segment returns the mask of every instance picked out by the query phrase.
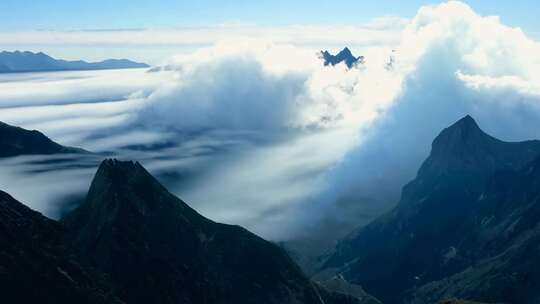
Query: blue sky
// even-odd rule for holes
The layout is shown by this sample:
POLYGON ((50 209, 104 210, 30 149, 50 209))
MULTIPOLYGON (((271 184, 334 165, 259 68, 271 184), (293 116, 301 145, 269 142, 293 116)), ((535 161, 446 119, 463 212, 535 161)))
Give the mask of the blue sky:
MULTIPOLYGON (((159 1, 143 0, 95 0, 91 1, 59 0, 0 0, 0 50, 18 50, 43 51, 55 57, 73 60, 82 59, 94 61, 109 58, 128 58, 155 64, 175 54, 191 51, 198 47, 210 45, 217 41, 240 35, 261 38, 274 38, 281 42, 334 50, 347 45, 357 52, 362 52, 362 47, 368 44, 392 44, 399 32, 389 29, 386 34, 376 30, 366 32, 361 30, 349 31, 346 27, 361 27, 380 17, 413 18, 421 6, 441 3, 442 1, 408 0, 386 0, 370 1, 348 0, 335 1, 281 0, 229 0, 225 1, 203 0, 192 1, 164 0, 159 1), (255 33, 249 27, 260 28, 255 33), (244 26, 235 28, 236 23, 244 26), (32 32, 23 34, 17 32, 32 32)), ((540 41, 540 20, 537 16, 538 8, 537 0, 496 1, 492 0, 470 0, 465 2, 481 15, 498 15, 503 24, 523 29, 527 36, 540 41)))
MULTIPOLYGON (((208 0, 186 1, 163 0, 159 1, 143 0, 104 0, 84 1, 62 0, 1 0, 0 5, 0 30, 5 31, 32 30, 68 30, 113 29, 166 28, 186 26, 212 25, 233 22, 268 26, 298 24, 360 24, 381 16, 389 16, 412 17, 421 5, 437 3, 436 1, 409 0, 405 1, 389 0, 368 1, 348 0, 334 1, 292 0, 260 0, 256 1, 240 0, 216 1, 208 0)), ((490 0, 472 0, 466 2, 482 15, 499 15, 505 24, 522 27, 527 33, 537 33, 540 28, 540 21, 537 17, 538 7, 537 0, 496 1, 490 0)))

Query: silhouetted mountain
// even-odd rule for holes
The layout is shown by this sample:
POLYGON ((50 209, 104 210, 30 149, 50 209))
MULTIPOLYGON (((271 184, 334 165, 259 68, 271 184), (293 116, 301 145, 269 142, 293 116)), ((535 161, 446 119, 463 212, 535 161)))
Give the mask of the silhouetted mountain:
POLYGON ((90 275, 80 267, 78 263, 69 256, 66 249, 61 242, 64 231, 62 226, 57 222, 47 219, 39 213, 31 210, 0 190, 0 297, 2 303, 121 303, 96 281, 100 282, 99 277, 90 275))
POLYGON ((22 128, 13 126, 0 122, 0 157, 8 157, 21 155, 44 154, 73 153, 88 153, 85 150, 77 148, 63 146, 53 141, 39 131, 34 130, 30 131, 22 128))
POLYGON ((79 70, 92 70, 113 69, 142 68, 149 67, 147 64, 134 62, 126 59, 112 59, 91 63, 80 60, 76 61, 70 61, 55 59, 41 52, 35 53, 26 51, 24 52, 19 51, 11 52, 4 51, 0 53, 0 72, 33 72, 56 71, 79 70))
POLYGON ((111 279, 119 297, 128 303, 362 303, 352 297, 326 291, 309 280, 281 248, 260 238, 240 227, 216 223, 203 217, 182 201, 170 193, 138 163, 106 160, 100 166, 90 188, 86 202, 63 220, 69 230, 68 242, 73 245, 84 264, 108 275, 111 279))
POLYGON ((346 47, 336 55, 333 55, 327 51, 321 51, 321 56, 324 61, 324 66, 331 65, 333 66, 343 62, 346 64, 348 68, 352 68, 354 66, 359 63, 363 63, 364 59, 364 56, 355 57, 347 47, 346 47))
POLYGON ((401 200, 395 209, 367 226, 351 234, 337 246, 335 251, 326 261, 323 268, 341 273, 348 281, 363 286, 367 292, 387 303, 402 303, 404 298, 413 303, 433 303, 443 299, 455 297, 490 302, 537 303, 540 299, 540 214, 540 168, 540 145, 540 141, 504 142, 485 134, 471 117, 467 116, 443 131, 433 142, 431 154, 421 167, 416 178, 403 188, 401 200))
POLYGON ((60 223, 31 210, 0 190, 0 290, 2 303, 291 303, 366 304, 373 303, 367 295, 361 299, 338 292, 330 291, 309 280, 281 249, 240 227, 215 223, 203 217, 165 189, 138 163, 106 160, 100 166, 89 191, 87 201, 60 223))

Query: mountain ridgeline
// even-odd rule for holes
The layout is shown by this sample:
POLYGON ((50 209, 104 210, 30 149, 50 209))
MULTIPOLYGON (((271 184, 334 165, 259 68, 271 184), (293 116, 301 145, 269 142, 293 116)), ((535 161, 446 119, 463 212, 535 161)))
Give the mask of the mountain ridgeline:
POLYGON ((63 146, 53 141, 42 133, 36 130, 28 130, 18 127, 12 126, 2 122, 0 122, 0 157, 9 157, 22 155, 45 154, 87 153, 84 149, 63 146))
POLYGON ((280 248, 260 238, 240 227, 215 223, 201 216, 182 201, 171 194, 164 188, 138 163, 107 160, 102 163, 90 188, 86 202, 64 220, 69 232, 68 241, 75 246, 84 263, 109 275, 121 298, 130 303, 286 303, 296 299, 302 303, 317 303, 320 296, 316 288, 280 248))
MULTIPOLYGON (((469 115, 441 132, 433 142, 431 152, 418 171, 417 177, 403 188, 400 202, 393 210, 342 239, 333 251, 323 257, 317 273, 312 279, 308 278, 283 249, 238 226, 216 223, 204 217, 168 191, 139 163, 109 159, 100 163, 84 202, 59 221, 51 220, 25 206, 6 193, 0 191, 0 288, 2 303, 154 303, 211 304, 240 303, 357 304, 500 303, 535 304, 540 302, 540 141, 503 142, 483 132, 469 115)), ((0 150, 4 157, 31 154, 71 153, 85 151, 58 145, 41 133, 0 123, 0 150)))
POLYGON ((0 194, 0 290, 7 303, 259 303, 348 303, 352 304, 371 303, 341 293, 331 292, 309 280, 280 247, 262 239, 238 226, 219 224, 205 218, 169 192, 138 163, 105 159, 99 167, 92 183, 85 202, 59 222, 53 221, 31 210, 4 193, 0 194))
POLYGON ((74 61, 70 61, 53 58, 43 52, 35 53, 27 51, 23 52, 19 51, 10 52, 6 51, 2 51, 0 54, 0 73, 29 72, 67 71, 86 70, 122 69, 137 68, 145 68, 149 67, 147 64, 135 62, 125 59, 110 59, 98 62, 88 62, 80 60, 74 61))
POLYGON ((403 188, 401 200, 395 209, 350 235, 339 243, 334 252, 327 257, 321 270, 339 273, 348 281, 363 286, 365 290, 385 303, 431 303, 453 297, 495 303, 540 303, 540 141, 504 142, 485 134, 471 117, 467 116, 445 130, 434 140, 431 153, 419 170, 416 178, 403 188))

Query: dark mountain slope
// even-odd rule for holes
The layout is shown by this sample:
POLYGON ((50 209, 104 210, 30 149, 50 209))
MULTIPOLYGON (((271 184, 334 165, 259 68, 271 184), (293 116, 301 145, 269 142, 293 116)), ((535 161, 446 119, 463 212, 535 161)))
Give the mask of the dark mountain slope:
POLYGON ((324 65, 326 66, 330 65, 334 66, 342 62, 346 64, 349 69, 353 67, 357 64, 363 62, 364 58, 363 56, 355 57, 349 49, 346 47, 336 55, 332 55, 327 51, 321 51, 321 56, 324 61, 324 65))
POLYGON ((43 216, 39 213, 31 210, 5 193, 0 191, 0 294, 1 303, 120 303, 115 297, 111 296, 107 289, 100 286, 100 279, 96 276, 91 276, 86 272, 66 253, 67 251, 60 241, 64 231, 60 224, 43 216))
POLYGON ((21 204, 4 192, 0 192, 0 290, 2 303, 299 303, 362 304, 372 303, 337 292, 332 292, 308 280, 299 269, 280 248, 239 227, 215 223, 201 216, 167 191, 137 163, 108 161, 102 163, 90 190, 87 202, 65 220, 67 225, 49 219, 21 204))
POLYGON ((70 231, 69 241, 77 250, 84 263, 109 275, 121 298, 128 303, 360 303, 353 298, 325 291, 308 280, 282 249, 262 239, 240 227, 215 223, 201 216, 182 201, 171 194, 162 186, 138 163, 106 160, 100 166, 90 188, 86 202, 64 220, 70 231))
POLYGON ((126 59, 112 59, 91 63, 80 60, 76 61, 70 61, 55 59, 41 52, 37 53, 29 52, 28 51, 22 52, 19 51, 11 52, 4 51, 0 53, 0 72, 34 72, 57 71, 80 70, 122 69, 131 68, 142 68, 149 67, 147 64, 134 62, 126 59))
MULTIPOLYGON (((471 117, 467 116, 442 132, 434 141, 431 154, 421 167, 415 180, 404 187, 400 203, 394 210, 342 241, 325 263, 324 269, 336 269, 344 274, 346 279, 361 286, 385 303, 400 303, 408 292, 422 285, 447 278, 477 264, 478 260, 501 254, 502 247, 492 252, 477 248, 475 232, 480 229, 478 219, 489 218, 489 214, 479 208, 477 201, 487 195, 486 190, 492 184, 494 176, 503 172, 514 172, 530 163, 540 152, 540 141, 530 141, 515 143, 503 142, 483 133, 471 117)), ((461 294, 481 300, 500 299, 495 296, 490 298, 470 293, 465 292, 461 294)), ((454 294, 440 292, 438 296, 429 299, 435 301, 454 294)), ((500 188, 504 185, 513 185, 512 178, 503 178, 500 188)), ((507 299, 493 288, 501 285, 492 285, 486 292, 493 292, 507 299)), ((505 244, 499 237, 494 238, 505 244)), ((505 290, 511 290, 510 284, 505 290)), ((494 200, 501 201, 501 197, 494 200)))
POLYGON ((455 243, 455 258, 472 261, 463 271, 438 281, 426 284, 413 292, 412 302, 420 304, 435 298, 452 296, 465 297, 493 302, 524 303, 540 303, 540 157, 519 170, 502 172, 494 174, 484 192, 473 203, 469 216, 465 217, 457 232, 463 236, 455 243))
POLYGON ((42 154, 73 153, 85 153, 86 151, 76 148, 66 147, 56 143, 40 132, 35 130, 30 131, 22 128, 13 126, 0 122, 0 157, 8 157, 21 155, 42 154))

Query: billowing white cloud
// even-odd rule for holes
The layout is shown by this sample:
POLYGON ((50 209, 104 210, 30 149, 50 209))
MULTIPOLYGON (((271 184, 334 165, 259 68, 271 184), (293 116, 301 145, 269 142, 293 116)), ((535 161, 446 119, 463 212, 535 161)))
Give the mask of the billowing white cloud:
POLYGON ((176 78, 149 95, 147 107, 140 112, 140 119, 147 123, 183 129, 199 128, 248 129, 310 128, 321 128, 334 127, 355 128, 370 122, 389 106, 399 92, 403 75, 385 67, 392 52, 387 48, 376 47, 377 56, 370 57, 362 68, 348 70, 344 64, 333 67, 324 67, 316 52, 288 45, 278 45, 254 39, 233 44, 221 44, 186 55, 179 56, 167 64, 168 68, 176 70, 176 78))
MULTIPOLYGON (((540 138, 540 44, 528 38, 518 29, 505 26, 495 17, 483 17, 461 2, 451 1, 438 5, 422 7, 412 20, 382 19, 362 28, 290 28, 282 29, 227 28, 226 42, 215 43, 223 32, 196 31, 191 38, 177 32, 167 34, 128 32, 124 38, 154 44, 187 41, 211 46, 177 56, 166 63, 171 71, 163 72, 107 75, 84 80, 33 81, 29 79, 0 83, 8 95, 0 97, 0 119, 49 131, 55 139, 100 151, 112 150, 122 158, 138 158, 154 173, 158 174, 174 192, 211 218, 243 225, 267 237, 281 239, 300 234, 315 221, 325 216, 347 217, 331 206, 342 197, 354 197, 354 205, 397 200, 400 187, 412 177, 429 151, 431 141, 440 130, 466 114, 472 114, 484 129, 496 136, 510 140, 540 138), (362 44, 367 63, 350 71, 343 65, 324 67, 314 50, 301 44, 343 42, 362 44), (404 31, 388 40, 363 35, 377 30, 383 36, 404 26, 404 31), (27 93, 20 88, 33 84, 27 93), (137 149, 125 148, 137 144, 137 149)), ((74 43, 79 39, 101 43, 128 43, 109 33, 89 33, 79 37, 74 33, 59 38, 62 43, 74 43)), ((14 38, 0 35, 0 41, 14 38)), ((383 203, 380 212, 392 204, 383 203)))
MULTIPOLYGON (((450 1, 443 4, 423 7, 404 30, 401 43, 395 48, 393 69, 401 76, 399 93, 391 100, 391 104, 364 134, 364 140, 327 176, 328 188, 318 199, 320 210, 316 209, 317 204, 312 201, 300 206, 297 219, 302 216, 298 230, 311 233, 309 228, 317 217, 323 215, 327 216, 332 204, 344 197, 353 197, 350 203, 361 204, 365 202, 387 200, 397 202, 401 186, 414 177, 421 163, 428 155, 431 142, 441 130, 467 114, 474 116, 482 128, 493 135, 506 140, 520 140, 540 138, 540 99, 538 94, 540 63, 539 43, 526 37, 521 30, 502 25, 497 17, 481 17, 463 2, 450 1), (305 215, 306 205, 317 211, 305 215)), ((338 211, 331 215, 338 218, 348 216, 338 211)))

